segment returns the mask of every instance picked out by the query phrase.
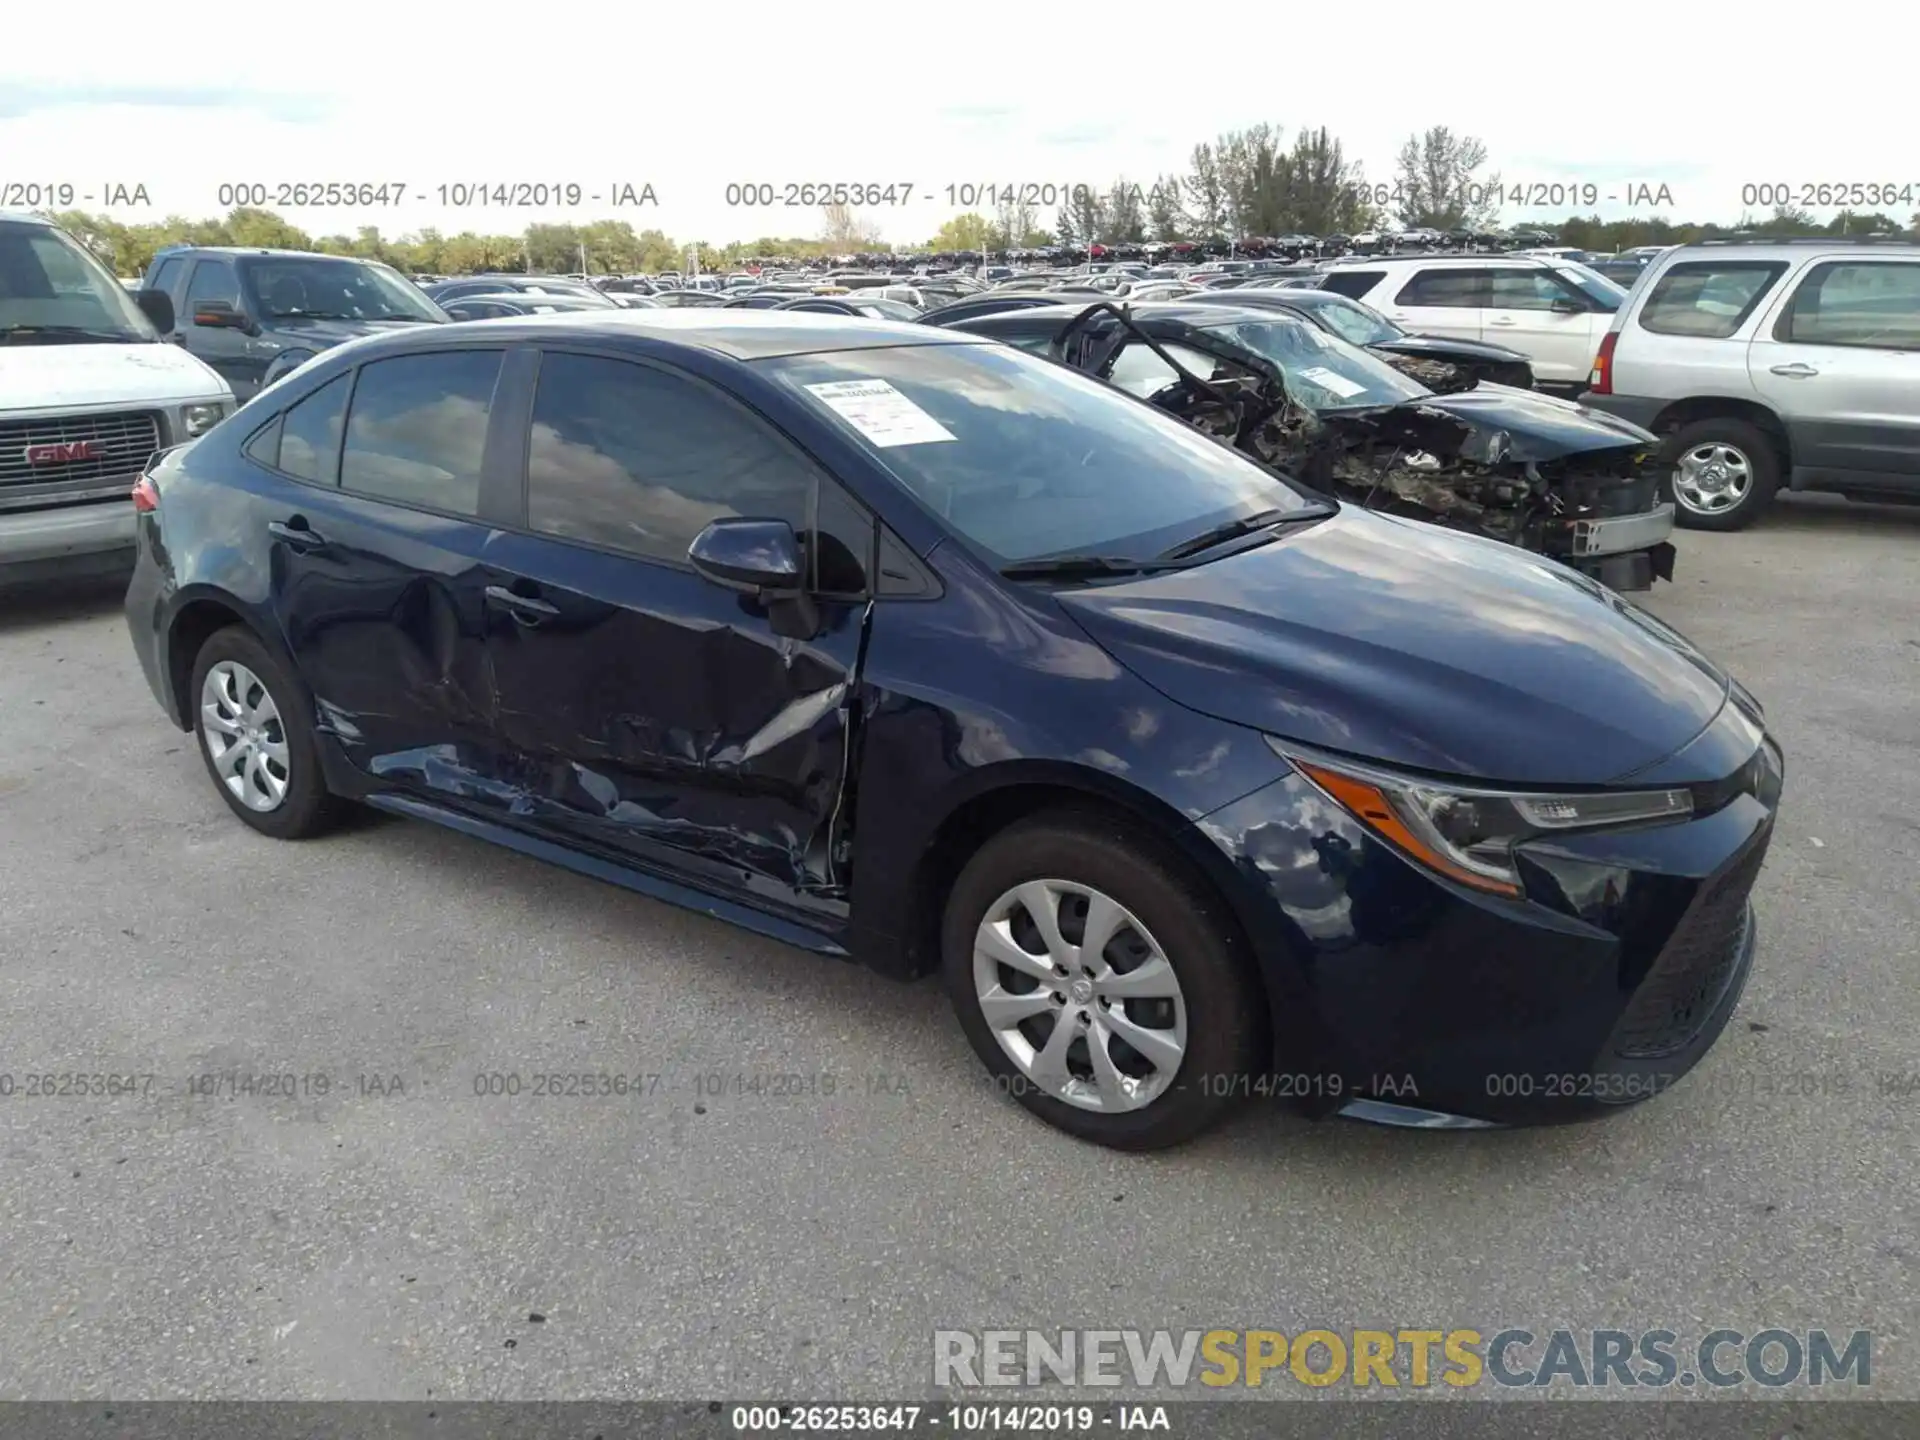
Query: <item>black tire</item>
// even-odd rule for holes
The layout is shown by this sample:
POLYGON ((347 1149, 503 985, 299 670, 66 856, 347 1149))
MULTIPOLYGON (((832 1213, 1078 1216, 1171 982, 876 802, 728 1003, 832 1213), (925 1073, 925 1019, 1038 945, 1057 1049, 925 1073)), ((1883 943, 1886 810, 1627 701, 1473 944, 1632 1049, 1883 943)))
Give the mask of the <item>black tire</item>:
POLYGON ((1780 455, 1773 438, 1752 423, 1731 417, 1712 417, 1688 424, 1669 437, 1664 455, 1677 467, 1682 457, 1703 445, 1723 444, 1739 451, 1747 459, 1752 480, 1746 495, 1726 509, 1708 513, 1693 509, 1675 492, 1671 472, 1663 482, 1663 496, 1675 503, 1675 523, 1682 528, 1723 532, 1739 531, 1750 525, 1773 498, 1781 482, 1780 455))
POLYGON ((1237 1081, 1257 1068, 1263 1056, 1268 1010, 1255 967, 1222 901, 1149 835, 1124 822, 1090 814, 1056 812, 1021 822, 985 843, 964 867, 950 894, 942 924, 942 968, 950 997, 967 1038, 1002 1090, 1049 1124, 1094 1143, 1125 1151, 1157 1151, 1191 1141, 1218 1121, 1245 1087, 1237 1081), (1099 890, 1133 913, 1150 932, 1175 972, 1186 1011, 1188 1045, 1167 1089, 1141 1109, 1108 1113, 1081 1108, 1046 1093, 1028 1079, 995 1037, 982 1012, 973 976, 974 936, 990 905, 1018 884, 1045 878, 1080 883, 1099 890))
POLYGON ((260 833, 279 839, 303 839, 323 833, 338 817, 342 806, 326 787, 313 734, 312 711, 303 687, 288 674, 272 653, 247 627, 236 625, 218 631, 207 639, 195 660, 189 696, 194 732, 201 757, 217 792, 239 819, 260 833), (202 697, 208 673, 223 661, 233 661, 249 670, 265 689, 278 713, 287 755, 287 789, 278 807, 267 811, 252 810, 231 791, 216 768, 208 742, 202 697))

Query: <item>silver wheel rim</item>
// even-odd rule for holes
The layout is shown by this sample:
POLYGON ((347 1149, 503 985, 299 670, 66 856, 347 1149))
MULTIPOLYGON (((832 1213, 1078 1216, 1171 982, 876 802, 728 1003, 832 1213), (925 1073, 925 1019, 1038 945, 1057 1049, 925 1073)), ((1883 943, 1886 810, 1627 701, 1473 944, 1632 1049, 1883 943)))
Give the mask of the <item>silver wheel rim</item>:
POLYGON ((256 813, 269 813, 283 804, 290 782, 289 753, 283 720, 268 690, 258 676, 239 662, 220 661, 207 673, 201 696, 201 731, 218 780, 235 799, 256 813))
POLYGON ((1724 513, 1744 501, 1752 487, 1752 466, 1746 454, 1737 447, 1721 442, 1710 442, 1693 447, 1681 456, 1673 483, 1676 499, 1690 512, 1705 515, 1724 513))
POLYGON ((1186 1009, 1178 978, 1163 949, 1137 917, 1099 890, 1069 881, 1042 878, 1007 890, 989 907, 976 932, 973 970, 979 1009, 996 1040, 1023 1077, 1047 1095, 1084 1110, 1111 1114, 1150 1106, 1170 1086, 1184 1057, 1188 1037, 1186 1009))

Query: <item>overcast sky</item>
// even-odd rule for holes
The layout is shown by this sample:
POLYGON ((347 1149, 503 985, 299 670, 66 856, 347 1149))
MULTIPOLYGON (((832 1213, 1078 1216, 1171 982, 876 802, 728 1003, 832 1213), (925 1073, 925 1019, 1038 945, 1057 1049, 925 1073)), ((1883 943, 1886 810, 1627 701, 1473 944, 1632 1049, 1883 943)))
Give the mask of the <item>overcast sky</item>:
MULTIPOLYGON (((1920 211, 1920 151, 1913 144, 1908 17, 1900 7, 1837 4, 1769 13, 1678 0, 1652 7, 1367 2, 1363 22, 1321 6, 1312 25, 1282 6, 1222 7, 1185 40, 1184 10, 1128 21, 1113 7, 1088 7, 1083 17, 995 4, 877 6, 653 7, 596 3, 486 8, 339 4, 261 7, 157 23, 165 9, 99 0, 83 8, 26 3, 7 19, 0 55, 0 206, 32 200, 20 187, 72 183, 78 208, 104 210, 108 184, 144 185, 153 207, 109 211, 122 219, 219 215, 222 183, 379 182, 405 187, 406 202, 384 209, 282 211, 302 228, 515 232, 534 220, 621 219, 711 241, 818 232, 817 210, 746 211, 726 205, 729 182, 910 182, 914 203, 865 212, 892 242, 921 242, 952 214, 947 185, 1108 182, 1183 171, 1194 143, 1251 123, 1329 127, 1377 183, 1392 180, 1395 150, 1410 132, 1438 122, 1482 139, 1507 184, 1596 184, 1606 218, 1631 216, 1630 186, 1668 187, 1672 219, 1735 220, 1747 185, 1910 184, 1920 211), (537 211, 446 208, 439 186, 513 181, 579 184, 586 196, 652 184, 658 206, 537 211)), ((1505 211, 1506 223, 1562 217, 1558 208, 1505 211)))

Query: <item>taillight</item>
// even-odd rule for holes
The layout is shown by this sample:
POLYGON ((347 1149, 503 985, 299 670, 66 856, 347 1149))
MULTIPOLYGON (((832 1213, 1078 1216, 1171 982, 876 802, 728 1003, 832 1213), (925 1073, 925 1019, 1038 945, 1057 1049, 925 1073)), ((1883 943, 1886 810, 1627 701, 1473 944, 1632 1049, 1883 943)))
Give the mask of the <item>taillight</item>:
POLYGON ((136 513, 152 513, 158 509, 160 499, 158 490, 150 476, 142 474, 131 491, 131 497, 136 513))
POLYGON ((1602 339, 1590 373, 1589 390, 1594 394, 1607 395, 1613 394, 1611 380, 1612 364, 1619 332, 1610 330, 1602 339))

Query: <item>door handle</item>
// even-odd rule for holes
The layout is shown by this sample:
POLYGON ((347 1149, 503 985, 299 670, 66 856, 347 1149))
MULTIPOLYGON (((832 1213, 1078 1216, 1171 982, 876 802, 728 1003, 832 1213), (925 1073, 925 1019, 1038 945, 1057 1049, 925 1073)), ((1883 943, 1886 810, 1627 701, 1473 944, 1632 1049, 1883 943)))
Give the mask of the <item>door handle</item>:
POLYGON ((1801 378, 1813 376, 1819 373, 1815 367, 1799 362, 1770 366, 1771 373, 1779 376, 1795 378, 1801 378))
POLYGON ((1487 323, 1494 326, 1501 326, 1510 327, 1517 323, 1510 317, 1495 317, 1490 319, 1487 323))
POLYGON ((288 522, 269 522, 267 528, 270 535, 287 543, 297 550, 304 551, 315 549, 325 544, 324 538, 312 529, 303 518, 297 516, 288 522))
POLYGON ((536 597, 523 595, 505 586, 493 585, 486 587, 484 594, 488 602, 513 613, 516 619, 534 621, 559 614, 558 608, 552 604, 536 597))

